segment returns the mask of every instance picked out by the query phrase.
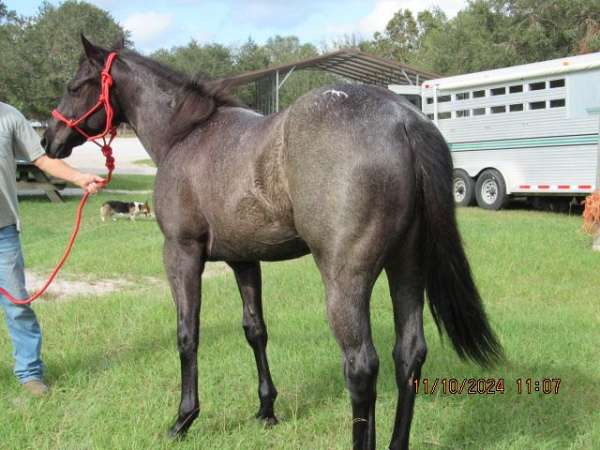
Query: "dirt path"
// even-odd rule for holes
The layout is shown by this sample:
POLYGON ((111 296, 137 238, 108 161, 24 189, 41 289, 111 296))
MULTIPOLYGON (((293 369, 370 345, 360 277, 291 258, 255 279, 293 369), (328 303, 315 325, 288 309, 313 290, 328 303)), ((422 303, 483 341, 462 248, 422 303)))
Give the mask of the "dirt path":
MULTIPOLYGON (((119 278, 112 278, 98 279, 82 276, 77 277, 70 274, 60 274, 52 284, 42 298, 42 300, 62 301, 67 300, 90 296, 99 297, 108 295, 116 291, 131 290, 137 289, 141 286, 148 286, 148 285, 168 287, 166 280, 156 277, 143 277, 139 280, 119 278)), ((26 272, 27 287, 30 293, 34 292, 44 284, 49 273, 39 273, 28 270, 26 272)), ((210 278, 224 275, 230 270, 225 263, 208 263, 203 276, 203 278, 210 278)))

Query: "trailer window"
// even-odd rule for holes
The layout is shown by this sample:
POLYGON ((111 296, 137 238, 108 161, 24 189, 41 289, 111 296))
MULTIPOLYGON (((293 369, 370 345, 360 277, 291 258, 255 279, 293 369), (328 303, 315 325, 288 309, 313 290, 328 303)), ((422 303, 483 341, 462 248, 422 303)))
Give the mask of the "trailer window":
POLYGON ((549 84, 550 86, 550 88, 555 88, 564 87, 565 85, 565 79, 556 79, 554 80, 550 80, 549 84))
POLYGON ((523 92, 523 85, 514 85, 509 87, 509 93, 518 93, 523 92))
POLYGON ((469 117, 470 115, 470 111, 467 109, 463 110, 457 110, 455 113, 455 117, 458 118, 469 117))
POLYGON ((491 113, 494 114, 501 113, 505 113, 506 111, 506 107, 505 105, 501 105, 499 106, 495 106, 491 107, 491 113))
POLYGON ((433 104, 433 97, 427 97, 426 99, 426 103, 429 104, 433 104))
POLYGON ((546 85, 545 81, 543 81, 541 82, 530 83, 529 85, 529 89, 530 91, 541 90, 545 89, 546 85))
POLYGON ((451 101, 451 96, 449 95, 442 95, 444 96, 439 96, 437 97, 437 101, 438 103, 449 102, 451 101))
POLYGON ((466 100, 470 98, 470 93, 468 92, 463 92, 461 93, 457 93, 456 96, 456 100, 466 100))
POLYGON ((502 95, 506 94, 506 87, 500 87, 498 88, 494 88, 490 90, 492 96, 502 95))
POLYGON ((509 107, 509 111, 512 112, 517 112, 522 111, 524 110, 524 106, 521 102, 521 104, 511 104, 509 107))
POLYGON ((565 106, 565 99, 553 99, 555 100, 550 100, 550 108, 554 108, 563 107, 565 106))
POLYGON ((438 113, 438 119, 450 119, 451 117, 451 112, 440 112, 442 113, 438 113))
POLYGON ((485 90, 476 90, 478 91, 473 91, 473 98, 478 98, 485 97, 485 90))
POLYGON ((485 115, 486 111, 485 108, 474 108, 473 111, 473 116, 478 116, 485 115))
POLYGON ((545 109, 546 107, 546 102, 544 101, 536 101, 538 102, 533 102, 529 103, 529 109, 532 110, 536 110, 545 109))

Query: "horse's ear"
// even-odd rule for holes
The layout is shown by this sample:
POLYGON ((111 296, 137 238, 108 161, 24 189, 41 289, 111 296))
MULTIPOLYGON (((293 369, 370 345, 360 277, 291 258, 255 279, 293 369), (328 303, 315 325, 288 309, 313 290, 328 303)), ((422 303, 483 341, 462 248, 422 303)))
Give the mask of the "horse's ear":
POLYGON ((80 35, 81 39, 87 59, 93 62, 104 62, 104 57, 103 50, 90 42, 83 34, 80 35))

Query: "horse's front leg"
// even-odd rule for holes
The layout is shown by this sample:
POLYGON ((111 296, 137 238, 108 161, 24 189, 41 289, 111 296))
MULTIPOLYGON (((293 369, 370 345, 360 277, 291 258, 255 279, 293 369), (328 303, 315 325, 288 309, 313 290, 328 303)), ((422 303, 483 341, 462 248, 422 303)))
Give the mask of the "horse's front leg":
POLYGON ((228 262, 229 266, 233 269, 243 303, 243 327, 246 338, 254 353, 259 381, 258 393, 260 402, 260 407, 256 417, 263 420, 269 425, 273 425, 278 422, 274 414, 274 403, 277 396, 277 392, 272 380, 268 362, 266 349, 268 337, 267 330, 263 317, 261 290, 261 277, 260 264, 256 262, 228 262))
POLYGON ((199 414, 197 353, 199 338, 199 317, 201 302, 201 277, 204 266, 204 243, 189 239, 166 238, 164 249, 164 262, 172 292, 177 308, 177 341, 181 364, 181 398, 178 417, 170 429, 169 434, 172 438, 183 437, 194 420, 199 414))

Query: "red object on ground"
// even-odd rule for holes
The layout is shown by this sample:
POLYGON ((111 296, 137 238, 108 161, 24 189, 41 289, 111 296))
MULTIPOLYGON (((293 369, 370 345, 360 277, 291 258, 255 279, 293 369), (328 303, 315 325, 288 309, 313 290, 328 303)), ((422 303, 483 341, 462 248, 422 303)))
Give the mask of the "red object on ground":
POLYGON ((585 207, 583 215, 584 223, 583 227, 585 232, 591 235, 597 234, 600 229, 600 190, 598 190, 586 197, 585 203, 585 207))
MULTIPOLYGON (((99 146, 106 160, 106 165, 108 172, 104 185, 110 184, 115 165, 111 144, 116 135, 116 129, 113 125, 114 112, 110 100, 110 91, 113 81, 110 71, 114 60, 117 56, 117 52, 111 52, 107 58, 104 68, 101 73, 101 92, 97 103, 88 111, 78 119, 69 119, 65 117, 56 109, 52 111, 53 117, 57 120, 61 121, 84 136, 88 140, 99 146), (103 106, 106 114, 106 126, 103 132, 94 136, 88 135, 78 126, 103 106), (102 144, 96 141, 102 138, 102 144)), ((81 225, 83 209, 91 193, 85 192, 77 208, 74 228, 62 257, 41 289, 26 299, 17 299, 0 286, 0 294, 5 296, 11 303, 21 305, 29 304, 41 297, 46 291, 64 265, 70 254, 73 247, 81 225)))

